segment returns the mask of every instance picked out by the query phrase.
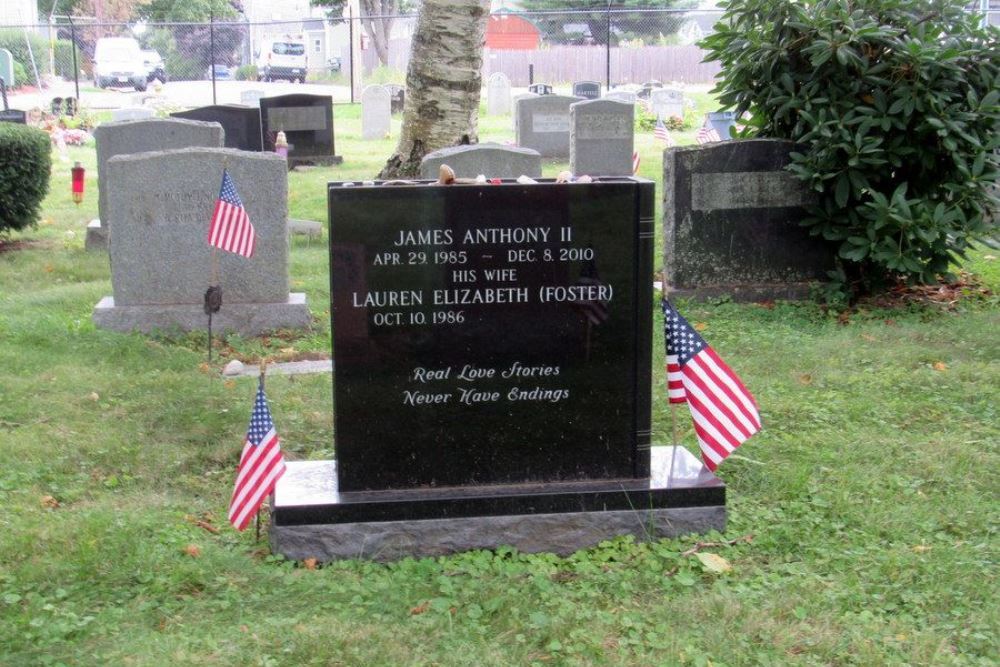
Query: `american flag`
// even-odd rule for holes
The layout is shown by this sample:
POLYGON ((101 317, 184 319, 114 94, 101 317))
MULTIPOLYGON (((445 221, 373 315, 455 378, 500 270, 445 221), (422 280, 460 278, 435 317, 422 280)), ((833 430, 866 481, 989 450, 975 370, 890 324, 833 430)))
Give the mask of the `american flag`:
POLYGON ((220 192, 210 224, 208 235, 208 242, 211 246, 249 258, 253 255, 256 240, 254 228, 244 208, 228 171, 224 169, 220 192))
POLYGON ((761 429, 761 421, 755 400, 736 374, 730 368, 665 298, 662 303, 666 349, 668 397, 670 403, 688 403, 704 463, 712 472, 735 449, 761 429))
POLYGON ((705 125, 698 130, 696 137, 696 142, 699 144, 703 144, 713 142, 718 142, 722 140, 717 130, 712 127, 705 125))
POLYGON ((241 531, 245 528, 264 500, 273 490, 276 483, 285 471, 285 465, 278 436, 275 430, 268 406, 264 390, 262 377, 259 385, 243 450, 228 514, 229 520, 236 529, 241 531))
POLYGON ((675 146, 676 142, 672 137, 663 122, 658 116, 656 125, 653 134, 655 139, 658 139, 664 141, 668 147, 675 146))
POLYGON ((632 161, 633 175, 638 173, 641 161, 640 157, 637 151, 634 151, 632 155, 632 161))

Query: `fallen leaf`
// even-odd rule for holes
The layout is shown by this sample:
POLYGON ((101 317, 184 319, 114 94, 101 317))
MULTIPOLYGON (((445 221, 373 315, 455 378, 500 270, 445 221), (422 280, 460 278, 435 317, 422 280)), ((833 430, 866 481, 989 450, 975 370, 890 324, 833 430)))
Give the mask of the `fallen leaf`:
POLYGON ((210 372, 211 368, 211 367, 207 362, 203 362, 199 364, 199 370, 204 373, 210 372))
POLYGON ((294 354, 296 351, 294 347, 284 347, 286 348, 281 348, 280 351, 283 354, 294 354))
POLYGON ((869 342, 875 342, 877 339, 873 336, 869 334, 861 334, 861 338, 866 341, 869 342))
POLYGON ((704 553, 700 552, 695 555, 707 570, 714 573, 722 573, 730 571, 732 568, 731 564, 724 558, 715 553, 704 553))
POLYGON ((885 319, 883 323, 887 326, 895 326, 896 324, 895 320, 891 319, 885 319))
POLYGON ((224 387, 227 389, 233 389, 236 385, 235 381, 233 380, 226 380, 224 383, 224 387))
POLYGON ((315 570, 318 562, 316 558, 312 557, 303 560, 304 567, 308 570, 315 570))
POLYGON ((698 331, 703 331, 707 329, 708 328, 708 324, 704 322, 697 322, 694 324, 694 328, 698 331))
POLYGON ((50 273, 54 271, 54 267, 50 264, 46 264, 43 268, 45 272, 49 272, 50 273))
POLYGON ((939 371, 943 371, 947 370, 947 366, 944 362, 939 361, 935 362, 934 362, 933 366, 934 370, 939 371))
POLYGON ((840 313, 837 318, 838 324, 842 325, 846 325, 850 323, 850 312, 845 310, 840 313))
POLYGON ((193 544, 188 544, 184 549, 185 554, 194 558, 200 557, 201 553, 200 549, 197 545, 193 544))
POLYGON ((812 383, 812 379, 811 374, 801 374, 798 378, 799 382, 804 385, 809 385, 812 383))
POLYGON ((91 392, 88 397, 90 400, 95 402, 99 400, 100 398, 97 392, 91 392))
POLYGON ((917 553, 924 553, 931 550, 933 547, 926 545, 916 545, 912 547, 913 551, 917 553))
POLYGON ((50 495, 44 495, 40 501, 42 506, 46 508, 53 509, 58 508, 60 504, 57 499, 50 495))
POLYGON ((430 604, 427 600, 419 605, 415 606, 410 609, 410 615, 417 615, 425 613, 430 608, 430 604))
POLYGON ((240 627, 240 631, 243 633, 245 633, 249 632, 249 629, 247 625, 241 625, 240 627))
POLYGON ((775 302, 772 300, 766 300, 758 303, 757 305, 766 309, 771 310, 775 309, 775 302))
POLYGON ((202 520, 196 520, 195 525, 202 528, 211 533, 215 534, 219 534, 219 529, 212 525, 206 521, 202 520))

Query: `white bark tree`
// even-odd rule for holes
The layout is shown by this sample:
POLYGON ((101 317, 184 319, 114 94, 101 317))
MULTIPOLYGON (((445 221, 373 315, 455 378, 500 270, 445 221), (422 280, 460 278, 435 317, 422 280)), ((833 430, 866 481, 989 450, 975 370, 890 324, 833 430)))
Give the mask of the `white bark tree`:
POLYGON ((401 136, 394 152, 379 175, 382 179, 414 176, 418 174, 420 161, 427 153, 440 148, 478 141, 478 119, 484 39, 490 4, 490 0, 422 0, 415 29, 406 81, 406 95, 401 136))

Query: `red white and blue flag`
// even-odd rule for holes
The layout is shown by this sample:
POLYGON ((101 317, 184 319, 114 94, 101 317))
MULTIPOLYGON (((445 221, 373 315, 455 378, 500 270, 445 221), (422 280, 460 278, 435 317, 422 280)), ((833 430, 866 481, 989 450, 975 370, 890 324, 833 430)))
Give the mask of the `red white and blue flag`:
POLYGON ((712 471, 740 445, 761 429, 761 420, 755 400, 739 378, 721 359, 688 322, 664 298, 663 303, 668 399, 670 403, 687 403, 693 419, 695 431, 705 464, 712 471))
POLYGON ((664 141, 668 147, 675 146, 676 142, 672 137, 660 117, 658 117, 653 134, 654 138, 664 141))
POLYGON ((699 129, 696 135, 696 142, 699 144, 722 141, 721 137, 716 129, 707 125, 706 125, 699 129))
POLYGON ((641 163, 641 159, 637 151, 634 151, 632 155, 632 163, 633 175, 637 174, 641 163))
POLYGON ((285 471, 285 465, 278 436, 275 429, 268 406, 261 377, 238 469, 228 514, 229 521, 239 531, 244 530, 265 499, 273 492, 276 483, 285 471))
POLYGON ((249 258, 253 255, 256 240, 254 227, 251 223, 238 194, 235 185, 228 172, 224 169, 220 193, 211 220, 208 235, 208 242, 211 246, 249 258))

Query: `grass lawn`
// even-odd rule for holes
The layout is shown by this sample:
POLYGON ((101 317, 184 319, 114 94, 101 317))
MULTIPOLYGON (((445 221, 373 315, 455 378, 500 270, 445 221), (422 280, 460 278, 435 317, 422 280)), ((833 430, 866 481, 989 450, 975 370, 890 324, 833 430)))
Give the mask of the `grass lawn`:
MULTIPOLYGON (((931 305, 862 308, 840 318, 812 304, 678 303, 679 307, 755 392, 766 427, 719 471, 729 486, 730 523, 726 534, 649 542, 617 539, 567 558, 501 550, 387 564, 345 561, 314 569, 270 555, 265 543, 227 528, 225 513, 255 388, 253 379, 222 380, 204 361, 204 333, 178 337, 125 335, 95 329, 89 315, 100 297, 111 293, 107 255, 83 252, 85 222, 97 214, 96 166, 93 148, 72 148, 68 156, 88 167, 87 201, 78 208, 69 200, 69 163, 57 160, 39 227, 19 235, 0 258, 0 494, 6 510, 0 517, 0 664, 9 665, 884 665, 994 665, 998 663, 997 515, 1000 426, 1000 313, 996 296, 968 296, 949 309, 931 305), (724 557, 733 569, 717 575, 687 551, 699 540, 737 543, 700 549, 724 557)), ((329 350, 326 244, 295 239, 289 267, 295 291, 306 291, 316 325, 304 334, 249 339, 231 336, 217 350, 224 359, 316 355, 329 350)), ((269 381, 269 399, 287 457, 319 460, 333 456, 330 376, 275 377, 269 381)), ((337 151, 345 164, 290 174, 290 215, 325 221, 325 182, 371 178, 393 147, 390 141, 361 142, 358 106, 336 108, 337 151)), ((995 293, 1000 289, 1000 260, 987 251, 974 253, 966 268, 995 293)), ((671 420, 660 380, 654 384, 654 443, 668 444, 671 420)), ((643 175, 659 182, 660 148, 650 136, 639 136, 643 175)), ((485 117, 481 140, 509 140, 511 119, 485 117)), ((680 433, 693 449, 690 420, 680 415, 680 433)), ((655 336, 654 370, 662 368, 663 351, 655 336)), ((555 175, 566 163, 545 162, 544 175, 555 175)))

